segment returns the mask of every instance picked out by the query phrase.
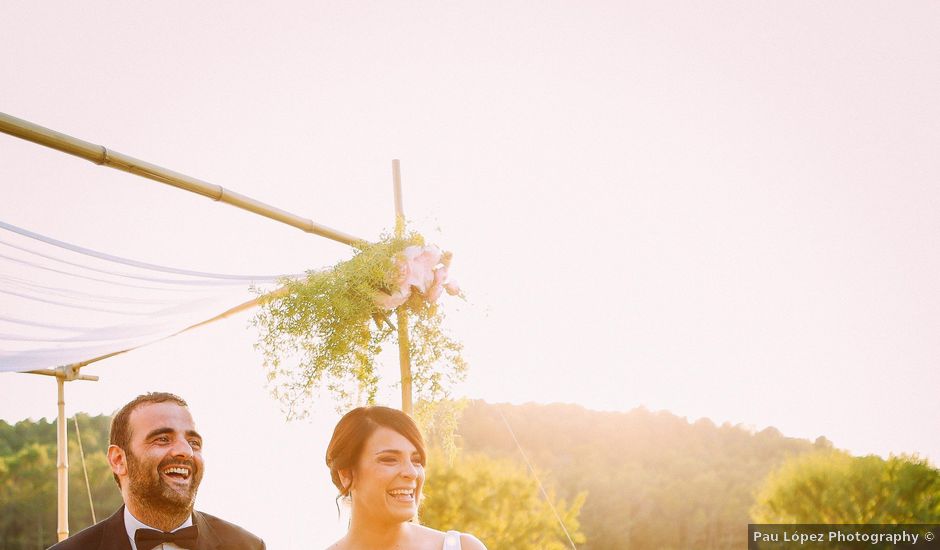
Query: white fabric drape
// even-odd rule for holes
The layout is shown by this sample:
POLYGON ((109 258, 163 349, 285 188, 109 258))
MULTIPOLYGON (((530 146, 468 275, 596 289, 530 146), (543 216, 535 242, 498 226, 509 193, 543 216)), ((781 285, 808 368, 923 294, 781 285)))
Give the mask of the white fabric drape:
POLYGON ((0 221, 0 372, 19 372, 73 364, 158 341, 258 297, 259 292, 274 290, 281 275, 236 275, 198 272, 151 264, 114 256, 60 241, 0 221))

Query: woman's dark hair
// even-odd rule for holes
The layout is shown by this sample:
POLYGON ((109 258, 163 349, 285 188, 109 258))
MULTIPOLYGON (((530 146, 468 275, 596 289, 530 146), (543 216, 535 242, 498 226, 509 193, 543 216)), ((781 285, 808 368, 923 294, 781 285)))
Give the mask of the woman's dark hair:
POLYGON ((382 406, 371 406, 353 409, 344 415, 337 424, 326 452, 326 463, 330 470, 332 480, 342 496, 348 496, 350 487, 344 487, 339 474, 341 470, 351 470, 357 463, 366 441, 380 427, 388 428, 400 434, 410 441, 416 448, 422 465, 426 465, 426 450, 423 438, 415 422, 404 413, 396 409, 382 406))

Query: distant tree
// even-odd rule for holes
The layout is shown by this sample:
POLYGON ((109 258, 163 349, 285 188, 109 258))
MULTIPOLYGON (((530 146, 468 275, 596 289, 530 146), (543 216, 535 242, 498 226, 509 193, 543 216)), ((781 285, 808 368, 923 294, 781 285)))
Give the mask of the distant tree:
POLYGON ((81 432, 85 461, 84 467, 88 475, 88 486, 86 486, 81 457, 77 443, 72 436, 69 442, 69 517, 70 533, 74 533, 93 524, 88 493, 89 487, 91 492, 91 503, 93 503, 97 521, 107 518, 122 504, 122 497, 113 477, 106 455, 107 441, 107 432, 94 431, 87 420, 80 416, 81 432))
MULTIPOLYGON (((0 550, 41 550, 56 542, 57 477, 56 472, 57 458, 55 424, 44 420, 37 421, 25 420, 12 425, 0 421, 0 550)), ((78 414, 82 442, 92 499, 99 521, 114 512, 121 503, 121 496, 113 479, 105 455, 110 417, 78 414)), ((73 419, 69 419, 69 529, 72 534, 93 524, 86 484, 73 419)))
POLYGON ((32 443, 22 447, 14 455, 0 458, 0 542, 2 550, 23 549, 42 549, 55 541, 56 519, 56 500, 55 449, 49 446, 32 443))
POLYGON ((853 457, 845 452, 830 450, 808 454, 794 458, 769 475, 760 493, 752 513, 755 523, 882 523, 886 524, 907 523, 940 523, 940 471, 930 466, 926 460, 904 455, 891 457, 886 460, 876 456, 853 457))
MULTIPOLYGON (((421 521, 428 526, 443 530, 455 529, 475 534, 490 548, 511 548, 515 550, 564 550, 571 547, 549 505, 542 496, 535 480, 523 466, 509 460, 498 460, 479 455, 460 457, 450 465, 439 451, 430 461, 424 502, 421 509, 421 521)), ((576 544, 585 542, 578 518, 586 494, 580 494, 569 504, 549 493, 549 497, 576 544)))

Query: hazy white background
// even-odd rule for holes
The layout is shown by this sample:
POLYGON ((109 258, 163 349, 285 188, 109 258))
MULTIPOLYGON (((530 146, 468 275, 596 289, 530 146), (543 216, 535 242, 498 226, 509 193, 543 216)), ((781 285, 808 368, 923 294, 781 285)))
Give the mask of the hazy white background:
MULTIPOLYGON (((940 375, 940 154, 940 5, 935 2, 431 2, 127 3, 92 1, 0 4, 0 110, 246 194, 353 234, 372 239, 392 225, 390 159, 402 158, 406 213, 435 241, 456 253, 453 269, 471 300, 450 310, 450 326, 463 341, 473 370, 457 393, 490 401, 575 402, 594 409, 628 410, 638 405, 811 438, 821 435, 856 453, 917 452, 939 461, 940 375)), ((174 390, 188 399, 207 442, 208 469, 198 506, 256 531, 274 548, 312 548, 336 538, 345 526, 337 518, 322 452, 336 416, 327 402, 312 421, 287 425, 267 393, 247 314, 89 368, 101 381, 68 384, 69 412, 109 413, 144 390, 174 390)), ((12 138, 0 135, 0 219, 69 242, 148 262, 214 272, 293 272, 331 264, 350 255, 349 249, 221 204, 12 138)), ((0 418, 9 421, 55 415, 55 383, 44 377, 5 373, 0 376, 0 418)))

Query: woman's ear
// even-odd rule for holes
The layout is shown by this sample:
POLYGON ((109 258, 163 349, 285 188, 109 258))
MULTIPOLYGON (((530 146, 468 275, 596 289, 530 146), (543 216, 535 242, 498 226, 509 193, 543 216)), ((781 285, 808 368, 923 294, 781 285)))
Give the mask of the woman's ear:
POLYGON ((352 488, 353 478, 352 469, 342 469, 338 471, 340 480, 345 492, 348 493, 350 492, 352 488))

